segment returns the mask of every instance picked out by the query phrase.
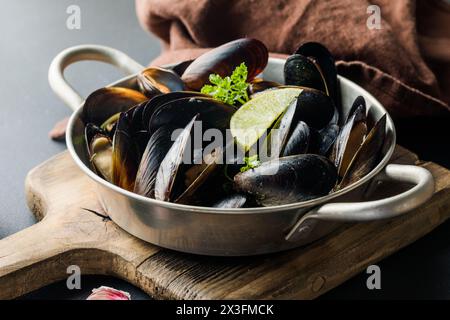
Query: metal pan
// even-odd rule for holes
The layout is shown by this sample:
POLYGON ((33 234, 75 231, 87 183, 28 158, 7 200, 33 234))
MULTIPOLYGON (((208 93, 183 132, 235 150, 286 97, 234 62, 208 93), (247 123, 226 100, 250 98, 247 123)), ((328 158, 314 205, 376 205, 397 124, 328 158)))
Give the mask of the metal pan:
MULTIPOLYGON (((83 60, 93 60, 105 62, 114 65, 130 75, 110 85, 136 88, 136 74, 144 68, 125 54, 112 48, 93 45, 71 47, 63 51, 52 62, 49 72, 49 82, 54 91, 74 112, 70 119, 66 139, 69 152, 80 169, 95 182, 99 199, 105 211, 113 221, 132 235, 159 246, 179 251, 198 254, 224 256, 254 255, 280 251, 304 245, 325 235, 341 224, 351 222, 366 222, 399 216, 422 204, 430 198, 434 190, 433 176, 425 169, 417 166, 388 164, 395 148, 396 136, 394 124, 391 118, 387 116, 387 139, 381 163, 362 179, 338 192, 319 198, 304 202, 264 208, 222 209, 183 205, 159 201, 140 196, 117 187, 100 178, 89 169, 89 162, 84 145, 84 127, 79 115, 84 100, 65 80, 63 72, 68 65, 83 60), (378 180, 389 180, 395 183, 408 183, 414 186, 408 190, 390 197, 374 201, 364 201, 366 190, 378 180)), ((348 109, 357 95, 363 95, 368 103, 370 115, 377 119, 387 112, 374 97, 357 85, 344 77, 339 77, 343 107, 348 109)), ((264 74, 264 79, 282 82, 284 60, 271 58, 264 74)))

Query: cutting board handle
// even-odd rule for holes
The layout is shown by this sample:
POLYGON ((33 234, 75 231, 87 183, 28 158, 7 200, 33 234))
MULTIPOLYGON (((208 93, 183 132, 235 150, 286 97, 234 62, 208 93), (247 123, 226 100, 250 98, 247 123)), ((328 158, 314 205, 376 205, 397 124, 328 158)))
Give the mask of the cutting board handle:
POLYGON ((30 227, 1 240, 0 241, 0 299, 9 299, 37 289, 47 284, 61 279, 67 276, 67 266, 58 261, 69 249, 64 240, 55 235, 56 225, 51 217, 46 217, 40 222, 30 227))

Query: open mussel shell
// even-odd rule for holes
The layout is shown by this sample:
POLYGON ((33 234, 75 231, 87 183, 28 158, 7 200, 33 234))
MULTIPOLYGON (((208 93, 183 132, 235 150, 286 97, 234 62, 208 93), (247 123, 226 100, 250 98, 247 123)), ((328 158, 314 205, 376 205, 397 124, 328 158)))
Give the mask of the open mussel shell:
POLYGON ((339 111, 341 104, 340 95, 340 91, 337 76, 337 71, 334 58, 327 48, 321 44, 316 42, 306 42, 299 47, 296 51, 295 54, 301 55, 308 58, 313 61, 315 65, 319 67, 320 72, 325 80, 327 94, 331 97, 339 111))
POLYGON ((92 123, 99 126, 109 119, 113 116, 125 111, 142 102, 147 100, 147 97, 138 91, 126 88, 116 87, 107 87, 95 91, 89 95, 84 104, 82 112, 82 118, 85 123, 92 123))
POLYGON ((276 82, 263 80, 262 78, 256 78, 249 83, 248 90, 248 94, 250 98, 259 93, 264 91, 274 89, 278 87, 283 86, 281 84, 276 82))
POLYGON ((366 114, 367 112, 366 104, 365 100, 363 96, 357 96, 354 101, 347 115, 346 119, 344 123, 347 123, 353 115, 358 109, 362 110, 362 114, 366 114))
POLYGON ((212 207, 219 208, 243 208, 246 204, 248 201, 247 196, 243 194, 239 194, 237 193, 235 194, 229 195, 223 198, 212 205, 212 207))
POLYGON ((134 192, 147 197, 154 198, 156 176, 161 163, 173 144, 172 135, 176 127, 168 125, 159 128, 150 138, 144 152, 137 171, 134 188, 134 192))
POLYGON ((113 171, 112 182, 118 186, 129 191, 133 191, 136 175, 141 157, 141 153, 135 139, 133 137, 135 130, 132 125, 132 122, 128 113, 125 112, 121 113, 118 121, 116 127, 113 140, 113 152, 112 159, 113 171))
POLYGON ((191 98, 183 98, 171 101, 159 107, 153 114, 150 120, 150 131, 153 132, 158 128, 167 124, 171 124, 181 128, 186 126, 192 117, 198 115, 198 121, 201 121, 202 128, 205 130, 211 128, 222 130, 226 130, 229 126, 231 117, 236 110, 236 108, 218 101, 211 98, 197 97, 193 97, 191 98))
POLYGON ((197 193, 199 189, 207 183, 217 172, 220 166, 220 159, 222 156, 222 150, 219 148, 212 151, 212 152, 206 155, 203 163, 198 164, 194 164, 188 169, 184 172, 184 184, 186 188, 183 192, 175 201, 176 203, 187 204, 202 201, 197 193))
MULTIPOLYGON (((303 88, 303 90, 296 100, 293 101, 282 115, 277 120, 269 132, 263 144, 263 151, 267 158, 272 159, 279 156, 285 156, 305 153, 307 152, 314 133, 334 123, 336 109, 330 97, 318 90, 307 88, 303 88)), ((317 141, 316 145, 319 145, 321 138, 317 132, 317 141)))
POLYGON ((365 107, 359 106, 354 112, 347 123, 342 128, 333 147, 330 157, 338 169, 339 176, 342 177, 346 171, 353 157, 363 142, 367 131, 365 107))
POLYGON ((189 91, 179 91, 177 92, 173 92, 156 96, 150 99, 145 105, 142 116, 142 122, 148 126, 149 126, 151 118, 155 112, 162 106, 170 102, 183 98, 201 97, 206 98, 210 98, 210 96, 203 94, 199 92, 189 91))
POLYGON ((193 90, 200 91, 203 86, 209 83, 209 78, 210 74, 217 74, 223 77, 231 75, 235 68, 244 62, 248 70, 248 74, 247 81, 249 82, 254 79, 257 75, 263 71, 267 64, 268 60, 268 51, 264 44, 259 40, 247 38, 234 40, 209 51, 196 59, 190 64, 182 75, 182 79, 188 88, 193 90))
POLYGON ((339 189, 343 188, 362 178, 372 170, 376 166, 380 159, 381 153, 386 137, 386 113, 378 120, 367 136, 363 143, 355 154, 348 167, 339 185, 339 189))
POLYGON ((184 91, 184 83, 181 79, 179 75, 172 71, 158 67, 151 67, 144 70, 138 74, 137 78, 137 82, 140 89, 142 93, 143 93, 149 98, 153 97, 160 94, 179 91, 184 91))
POLYGON ((326 195, 330 192, 335 185, 337 180, 337 174, 335 166, 326 158, 322 156, 310 154, 302 154, 293 156, 285 157, 263 163, 258 167, 235 175, 234 180, 236 190, 249 194, 255 197, 257 202, 264 206, 280 205, 308 200, 326 195))
POLYGON ((88 152, 90 158, 90 162, 94 171, 101 177, 110 182, 112 181, 112 142, 109 136, 102 130, 96 126, 92 124, 87 124, 85 130, 85 135, 88 152))
POLYGON ((272 127, 264 141, 262 151, 267 158, 268 159, 278 158, 282 153, 288 139, 289 134, 292 130, 292 127, 297 106, 297 102, 295 99, 289 106, 286 110, 277 120, 272 127))
POLYGON ((327 86, 325 82, 326 81, 321 71, 319 66, 311 59, 305 56, 298 54, 294 54, 289 57, 286 61, 284 66, 284 70, 285 84, 312 88, 322 91, 328 95, 327 86))
POLYGON ((177 198, 179 194, 181 194, 180 190, 174 190, 177 189, 174 181, 179 180, 178 177, 182 176, 184 170, 180 170, 183 160, 183 156, 185 153, 186 145, 187 147, 193 129, 194 123, 198 117, 196 114, 178 136, 165 156, 159 167, 156 177, 154 194, 155 192, 155 199, 165 201, 171 201, 177 198))
POLYGON ((174 64, 167 68, 167 69, 171 70, 181 77, 187 68, 195 60, 185 60, 187 61, 182 61, 174 64))

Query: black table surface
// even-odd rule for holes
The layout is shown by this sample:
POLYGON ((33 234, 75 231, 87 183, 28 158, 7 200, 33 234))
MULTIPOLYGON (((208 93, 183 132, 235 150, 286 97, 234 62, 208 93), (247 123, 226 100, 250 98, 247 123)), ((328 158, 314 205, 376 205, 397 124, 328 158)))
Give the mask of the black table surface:
MULTIPOLYGON (((65 145, 50 140, 46 135, 57 120, 70 115, 70 110, 52 93, 47 80, 47 71, 52 58, 63 49, 73 45, 89 43, 111 46, 125 52, 144 65, 157 56, 160 50, 160 45, 157 39, 140 28, 135 15, 134 1, 86 0, 23 0, 19 1, 3 1, 0 13, 0 93, 1 99, 0 136, 3 140, 0 161, 1 168, 0 201, 0 239, 36 223, 26 205, 23 186, 25 177, 29 170, 43 161, 65 149, 65 145), (78 5, 81 10, 81 30, 69 30, 65 24, 69 15, 65 12, 70 5, 78 5)), ((381 290, 367 290, 366 283, 368 275, 364 272, 324 295, 323 299, 344 299, 423 298, 450 299, 450 243, 447 236, 450 231, 450 223, 447 222, 422 239, 379 263, 381 271, 381 290)), ((82 276, 82 290, 68 290, 64 280, 26 295, 25 299, 84 299, 93 288, 106 285, 130 292, 134 299, 150 299, 147 295, 137 288, 121 280, 103 276, 82 276)), ((121 77, 121 73, 110 66, 101 63, 83 62, 69 68, 66 73, 67 79, 84 95, 121 77)))

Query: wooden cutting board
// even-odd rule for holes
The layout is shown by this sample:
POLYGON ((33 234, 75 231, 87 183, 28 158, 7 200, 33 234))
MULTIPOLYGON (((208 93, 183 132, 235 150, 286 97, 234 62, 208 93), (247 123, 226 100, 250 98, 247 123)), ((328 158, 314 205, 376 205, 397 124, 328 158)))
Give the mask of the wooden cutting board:
MULTIPOLYGON (((221 258, 190 255, 159 248, 133 237, 118 227, 104 215, 96 198, 93 184, 75 165, 67 152, 61 153, 31 171, 26 180, 26 193, 29 207, 41 222, 0 241, 0 299, 13 298, 67 277, 67 266, 78 265, 81 269, 82 274, 99 274, 116 276, 131 282, 155 298, 174 299, 307 299, 314 298, 337 286, 374 263, 404 247, 431 231, 450 216, 450 171, 433 163, 421 163, 412 153, 398 146, 392 159, 393 163, 419 164, 431 171, 436 181, 436 191, 432 199, 425 205, 400 218, 370 223, 348 224, 326 237, 306 247, 281 253, 249 258, 221 258)), ((392 186, 386 185, 382 190, 395 192, 392 186)))

